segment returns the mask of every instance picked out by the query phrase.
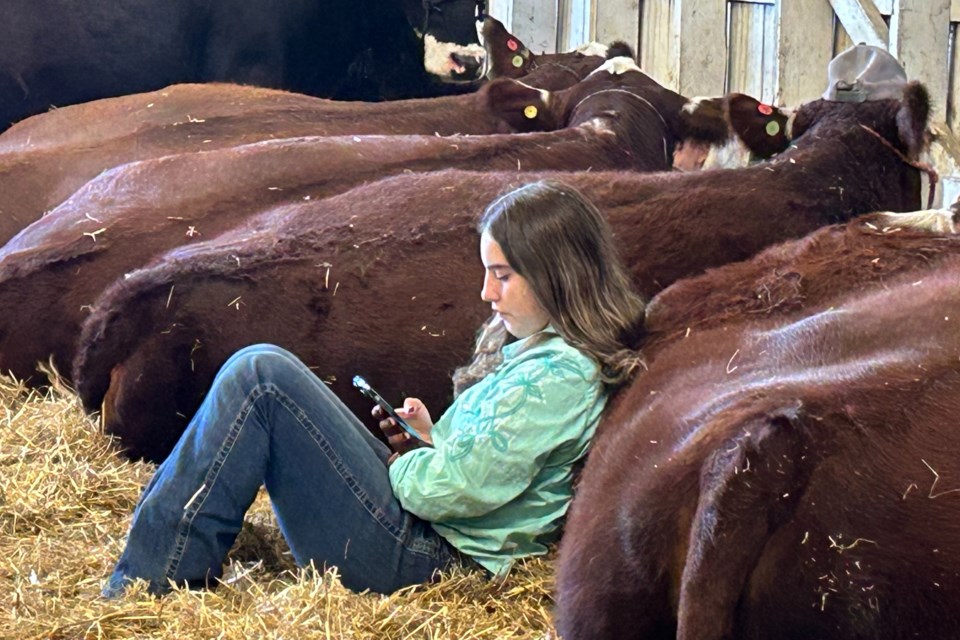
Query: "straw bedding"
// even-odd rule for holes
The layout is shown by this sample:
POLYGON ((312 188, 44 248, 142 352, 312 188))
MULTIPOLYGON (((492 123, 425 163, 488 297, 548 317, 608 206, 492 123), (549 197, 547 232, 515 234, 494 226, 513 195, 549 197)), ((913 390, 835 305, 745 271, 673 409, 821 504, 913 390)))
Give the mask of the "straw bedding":
POLYGON ((259 496, 230 557, 223 585, 215 591, 177 591, 161 599, 148 596, 140 583, 118 602, 99 598, 102 582, 120 553, 139 492, 154 470, 151 464, 121 461, 92 419, 84 415, 74 394, 55 381, 50 389, 40 394, 4 377, 0 382, 0 638, 313 638, 406 639, 556 638, 550 622, 552 577, 550 560, 533 560, 522 565, 504 581, 489 581, 468 572, 455 571, 438 583, 410 588, 388 597, 352 593, 341 586, 334 569, 325 573, 296 569, 279 533, 265 496, 259 496))

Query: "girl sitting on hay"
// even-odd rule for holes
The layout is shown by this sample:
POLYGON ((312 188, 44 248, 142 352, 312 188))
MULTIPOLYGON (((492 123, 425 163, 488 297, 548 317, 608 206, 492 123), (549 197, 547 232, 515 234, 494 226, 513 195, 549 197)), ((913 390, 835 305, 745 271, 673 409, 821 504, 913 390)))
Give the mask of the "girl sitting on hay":
POLYGON ((642 325, 644 307, 615 253, 608 225, 593 205, 574 189, 556 182, 537 182, 515 189, 488 205, 479 223, 481 257, 485 270, 481 296, 495 311, 480 333, 473 362, 456 372, 457 399, 435 424, 421 401, 408 397, 398 412, 423 439, 423 444, 404 431, 377 406, 374 410, 390 446, 376 439, 323 382, 292 354, 272 345, 255 345, 236 352, 221 368, 205 400, 177 444, 147 486, 136 509, 126 547, 103 593, 117 597, 134 578, 147 579, 152 593, 161 594, 175 585, 202 586, 216 584, 223 562, 261 485, 266 487, 282 532, 298 565, 337 566, 345 587, 384 593, 433 579, 437 573, 460 563, 502 576, 517 558, 545 553, 557 536, 571 499, 574 466, 584 457, 609 392, 624 382, 638 360, 629 346, 642 325))

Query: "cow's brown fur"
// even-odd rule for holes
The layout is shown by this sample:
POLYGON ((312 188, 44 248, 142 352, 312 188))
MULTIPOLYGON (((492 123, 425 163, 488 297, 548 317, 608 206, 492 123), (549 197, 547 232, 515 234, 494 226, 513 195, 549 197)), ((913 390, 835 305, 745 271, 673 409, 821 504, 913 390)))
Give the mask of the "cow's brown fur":
POLYGON ((751 259, 710 270, 703 275, 678 281, 657 295, 647 307, 646 327, 657 342, 674 340, 678 335, 736 322, 757 320, 776 316, 785 317, 842 302, 852 294, 883 285, 906 273, 929 271, 960 256, 960 236, 932 234, 925 230, 890 224, 883 214, 868 214, 841 225, 829 226, 798 240, 772 246, 751 259))
MULTIPOLYGON (((168 249, 211 238, 260 211, 279 204, 322 198, 371 180, 398 173, 458 167, 479 170, 537 169, 580 170, 668 168, 664 147, 674 143, 659 116, 628 95, 616 91, 587 101, 565 114, 567 129, 518 136, 498 135, 445 138, 432 136, 318 137, 277 140, 195 154, 182 154, 120 166, 90 182, 51 214, 25 229, 0 250, 0 303, 18 311, 0 318, 0 369, 26 379, 34 374, 36 362, 53 354, 55 362, 66 369, 73 358, 76 335, 97 296, 110 282, 168 249), (22 319, 37 314, 54 315, 44 333, 27 340, 22 319)), ((593 92, 620 85, 620 77, 601 71, 588 84, 593 92)), ((514 81, 504 81, 510 87, 527 91, 514 81)))
POLYGON ((673 303, 651 308, 661 325, 686 323, 681 309, 724 310, 724 315, 650 347, 648 369, 622 394, 604 418, 581 482, 561 548, 558 578, 558 628, 565 638, 796 638, 827 637, 886 639, 952 637, 959 619, 956 606, 960 571, 955 512, 960 446, 954 426, 960 403, 960 300, 956 284, 960 271, 960 244, 955 236, 875 232, 859 220, 771 250, 748 263, 718 269, 698 280, 731 289, 729 308, 718 303, 723 294, 715 291, 708 305, 687 304, 705 293, 704 287, 679 283, 662 294, 673 303), (743 293, 784 269, 800 275, 798 290, 782 297, 807 306, 773 305, 758 319, 743 293))

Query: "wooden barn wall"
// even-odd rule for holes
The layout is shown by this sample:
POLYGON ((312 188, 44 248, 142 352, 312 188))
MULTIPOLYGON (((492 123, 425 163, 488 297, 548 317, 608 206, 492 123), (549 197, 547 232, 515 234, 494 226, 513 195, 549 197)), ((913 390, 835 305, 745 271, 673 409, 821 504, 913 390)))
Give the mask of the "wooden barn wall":
POLYGON ((960 0, 824 0, 490 0, 488 9, 535 51, 552 52, 571 49, 592 39, 607 43, 620 38, 635 47, 642 67, 662 84, 686 94, 707 95, 737 90, 788 107, 817 97, 825 87, 826 61, 857 40, 877 44, 869 31, 850 36, 832 9, 836 7, 848 23, 854 20, 883 29, 892 52, 900 58, 911 77, 922 77, 935 95, 937 118, 955 129, 960 125, 960 83, 958 77, 957 24, 960 20, 960 0), (914 20, 896 24, 896 8, 905 15, 937 11, 928 22, 950 21, 949 33, 914 20), (853 11, 845 7, 862 5, 869 11, 853 11), (912 67, 923 74, 911 73, 912 67))

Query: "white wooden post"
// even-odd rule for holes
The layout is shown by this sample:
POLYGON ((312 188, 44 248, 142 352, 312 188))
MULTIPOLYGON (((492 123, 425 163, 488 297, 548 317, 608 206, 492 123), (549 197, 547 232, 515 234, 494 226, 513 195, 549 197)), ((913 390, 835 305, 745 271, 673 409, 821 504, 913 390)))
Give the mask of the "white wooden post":
POLYGON ((898 58, 906 71, 908 78, 922 81, 930 92, 933 105, 933 118, 942 122, 946 117, 948 85, 948 43, 951 0, 894 0, 890 26, 889 51, 898 58))
POLYGON ((887 49, 888 45, 888 28, 873 0, 829 0, 834 11, 847 32, 855 43, 863 43, 887 49))
POLYGON ((493 17, 500 21, 509 32, 513 33, 512 28, 513 6, 513 0, 487 0, 487 12, 493 17))
MULTIPOLYGON (((947 123, 954 132, 960 133, 960 51, 958 51, 958 45, 960 45, 960 35, 955 31, 951 48, 952 56, 951 68, 954 74, 951 94, 949 98, 952 108, 947 114, 947 123)), ((960 24, 956 30, 960 31, 960 24)))
POLYGON ((593 39, 607 45, 616 40, 624 41, 637 51, 640 28, 640 5, 639 0, 594 0, 593 5, 594 24, 593 39))
POLYGON ((826 88, 827 67, 833 56, 833 13, 829 0, 778 0, 779 17, 777 81, 776 104, 780 106, 796 107, 802 103, 818 98, 826 88))
POLYGON ((559 30, 557 45, 559 51, 567 52, 591 41, 592 0, 560 0, 560 11, 559 30))
POLYGON ((639 48, 636 52, 642 69, 659 83, 675 92, 678 88, 674 59, 676 55, 672 49, 674 43, 671 32, 671 18, 674 0, 644 0, 641 11, 639 48))
POLYGON ((724 93, 726 86, 727 49, 726 36, 726 18, 727 0, 675 0, 671 27, 674 61, 672 75, 679 93, 689 97, 706 95, 717 96, 724 93))
POLYGON ((513 0, 510 31, 526 44, 533 53, 555 53, 557 49, 558 29, 558 0, 513 0))

